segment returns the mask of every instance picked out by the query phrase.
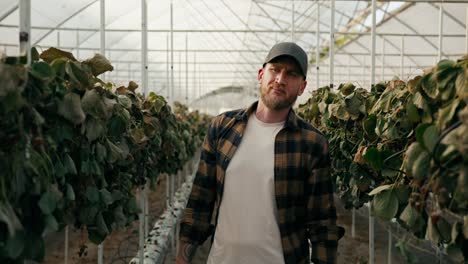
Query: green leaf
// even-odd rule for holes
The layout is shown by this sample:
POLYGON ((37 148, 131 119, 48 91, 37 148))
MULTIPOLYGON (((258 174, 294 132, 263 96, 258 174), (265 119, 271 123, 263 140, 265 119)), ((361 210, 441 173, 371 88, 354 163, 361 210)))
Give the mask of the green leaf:
POLYGON ((123 207, 119 205, 113 210, 113 214, 115 222, 118 228, 124 227, 127 223, 127 219, 123 212, 123 207))
POLYGON ((66 63, 65 70, 65 71, 69 76, 71 80, 79 84, 83 90, 90 87, 91 85, 90 81, 92 78, 92 76, 86 72, 86 71, 78 62, 70 61, 66 63))
POLYGON ((73 160, 69 155, 67 152, 64 156, 64 166, 66 170, 67 173, 75 175, 77 174, 77 170, 75 164, 73 160))
POLYGON ((94 186, 90 186, 86 188, 86 192, 85 194, 87 199, 93 204, 98 202, 99 200, 99 190, 94 186))
POLYGON ((100 143, 96 143, 96 160, 99 162, 104 162, 106 160, 107 156, 107 151, 105 147, 100 143))
POLYGON ((96 205, 93 205, 89 206, 83 207, 79 213, 79 219, 81 223, 88 225, 94 224, 96 216, 99 211, 99 207, 96 205))
POLYGON ((468 94, 468 69, 463 70, 465 71, 460 71, 460 72, 455 82, 455 86, 457 95, 459 98, 465 98, 465 102, 466 102, 466 98, 468 94))
POLYGON ((418 110, 414 104, 410 101, 408 101, 406 108, 407 117, 410 122, 415 123, 420 122, 420 116, 418 112, 418 110))
POLYGON ((17 230, 14 234, 13 236, 8 237, 8 238, 5 245, 4 246, 3 251, 5 252, 6 256, 12 259, 16 259, 20 256, 24 249, 24 247, 26 243, 26 239, 25 234, 23 230, 17 230))
POLYGON ((427 177, 429 172, 430 166, 430 162, 431 158, 428 152, 423 151, 416 159, 412 167, 412 176, 417 179, 423 179, 427 177))
POLYGON ((423 138, 424 144, 423 144, 429 152, 432 152, 439 137, 439 133, 437 127, 434 125, 429 125, 424 131, 423 138))
POLYGON ((100 54, 95 54, 93 58, 83 61, 83 64, 85 64, 89 66, 94 76, 97 76, 105 72, 109 71, 113 71, 113 69, 114 69, 109 60, 102 55, 100 54))
POLYGON ((118 95, 118 103, 123 106, 123 107, 127 109, 131 109, 132 105, 132 102, 130 98, 124 95, 118 95))
POLYGON ((75 199, 75 194, 73 188, 70 184, 67 183, 66 186, 66 196, 67 200, 74 201, 75 199))
POLYGON ((87 139, 91 142, 99 138, 104 135, 105 131, 105 129, 102 121, 96 119, 91 117, 92 118, 87 118, 85 123, 86 135, 87 139))
POLYGON ((31 65, 31 71, 30 71, 33 76, 43 81, 50 81, 55 77, 55 73, 51 66, 48 64, 44 62, 36 62, 31 65))
POLYGON ((88 237, 91 242, 97 245, 101 244, 105 239, 106 237, 106 235, 101 235, 98 230, 88 229, 88 237))
POLYGON ((101 189, 100 192, 100 200, 103 204, 108 205, 112 204, 114 202, 112 194, 106 189, 101 189))
POLYGON ((51 47, 43 52, 40 56, 41 59, 50 64, 53 61, 59 58, 66 58, 73 61, 76 61, 72 53, 68 52, 55 48, 51 47))
POLYGON ((97 215, 96 220, 96 225, 100 234, 104 236, 109 234, 109 230, 103 217, 102 213, 99 212, 97 215))
POLYGON ((68 93, 64 96, 63 100, 59 101, 58 106, 58 113, 63 117, 74 124, 75 125, 82 124, 85 119, 85 114, 81 106, 81 100, 79 95, 75 93, 71 92, 69 93, 68 93))
POLYGON ((374 198, 372 202, 373 207, 373 211, 375 215, 387 220, 389 220, 393 218, 396 214, 398 210, 398 198, 396 194, 393 190, 384 190, 386 191, 379 192, 374 198))
POLYGON ((140 211, 140 210, 134 197, 131 197, 127 202, 126 208, 129 213, 139 213, 140 211))
POLYGON ((43 213, 44 214, 50 214, 56 209, 58 200, 56 194, 50 190, 49 190, 43 194, 40 199, 38 203, 38 205, 43 213))
POLYGON ((437 116, 437 121, 438 127, 442 130, 446 128, 451 122, 455 115, 457 109, 461 102, 459 99, 455 99, 449 104, 444 107, 439 109, 437 116))
POLYGON ((432 78, 433 75, 432 74, 428 74, 424 76, 423 76, 421 80, 422 87, 427 96, 428 96, 433 99, 435 99, 438 95, 439 91, 437 88, 437 84, 432 78))
POLYGON ((121 191, 117 190, 112 190, 112 199, 115 201, 121 200, 124 197, 121 191))
POLYGON ((441 241, 444 243, 448 243, 451 241, 451 237, 452 227, 447 221, 445 218, 441 217, 437 222, 437 228, 440 235, 441 241))
POLYGON ((371 196, 375 195, 381 192, 389 189, 392 188, 393 185, 391 184, 385 184, 387 185, 382 185, 372 190, 368 195, 371 196))
POLYGON ((383 161, 381 154, 379 150, 375 148, 368 148, 363 156, 364 161, 369 164, 372 168, 378 171, 379 171, 382 169, 383 161))
POLYGON ((399 218, 404 222, 405 222, 406 225, 414 230, 414 226, 415 228, 419 220, 422 219, 421 215, 411 204, 407 204, 407 205, 401 214, 399 218))
POLYGON ((106 139, 107 147, 107 160, 109 163, 113 163, 116 162, 116 161, 124 158, 123 155, 123 151, 108 139, 106 139))
POLYGON ((26 259, 30 259, 39 262, 43 262, 43 260, 45 256, 45 244, 43 239, 41 235, 36 234, 32 233, 29 233, 26 239, 26 244, 24 250, 24 255, 26 259))
POLYGON ((51 232, 53 232, 58 231, 59 227, 59 225, 56 219, 52 214, 49 214, 45 216, 45 219, 46 233, 51 232))
POLYGON ((423 147, 427 149, 427 146, 425 146, 424 141, 424 134, 427 128, 431 126, 431 124, 425 123, 420 123, 416 128, 416 138, 418 143, 423 147))

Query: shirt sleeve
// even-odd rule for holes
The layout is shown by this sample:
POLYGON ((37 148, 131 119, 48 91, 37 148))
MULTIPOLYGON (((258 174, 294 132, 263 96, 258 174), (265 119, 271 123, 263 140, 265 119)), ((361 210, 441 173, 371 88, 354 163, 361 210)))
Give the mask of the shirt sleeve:
POLYGON ((216 197, 216 154, 214 141, 216 137, 216 118, 210 125, 206 136, 202 145, 202 149, 199 164, 190 195, 180 225, 180 240, 192 244, 201 245, 213 231, 210 223, 216 197))
POLYGON ((334 204, 333 189, 330 172, 330 161, 328 143, 324 137, 321 143, 317 143, 314 153, 313 159, 317 159, 313 164, 308 181, 307 191, 309 189, 308 198, 308 217, 307 229, 311 246, 311 262, 315 264, 336 263, 337 261, 336 257, 338 241, 344 234, 344 228, 340 227, 336 225, 336 209, 334 204))

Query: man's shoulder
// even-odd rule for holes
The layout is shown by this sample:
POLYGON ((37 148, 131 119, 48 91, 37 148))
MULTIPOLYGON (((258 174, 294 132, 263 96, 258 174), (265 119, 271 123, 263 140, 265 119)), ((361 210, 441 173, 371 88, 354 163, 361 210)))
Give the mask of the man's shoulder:
POLYGON ((298 116, 296 116, 298 125, 300 129, 306 132, 311 133, 317 134, 321 137, 324 137, 325 139, 325 136, 321 131, 316 128, 311 124, 300 117, 298 116))
POLYGON ((237 110, 233 110, 227 111, 217 115, 214 119, 213 123, 217 126, 221 126, 231 120, 237 118, 235 117, 241 115, 244 110, 245 112, 245 109, 235 109, 237 110))

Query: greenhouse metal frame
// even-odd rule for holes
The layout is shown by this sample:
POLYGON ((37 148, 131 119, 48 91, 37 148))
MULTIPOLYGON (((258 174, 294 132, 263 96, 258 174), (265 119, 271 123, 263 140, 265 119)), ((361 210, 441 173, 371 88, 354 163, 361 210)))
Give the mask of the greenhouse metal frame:
MULTIPOLYGON (((345 0, 251 0, 231 1, 189 0, 141 1, 139 6, 134 6, 128 1, 83 0, 63 3, 56 0, 35 1, 27 0, 8 0, 0 2, 0 49, 9 56, 28 53, 32 45, 42 48, 55 47, 70 51, 79 59, 91 57, 93 53, 105 54, 114 66, 114 71, 105 75, 105 80, 123 84, 133 79, 141 85, 143 94, 154 92, 165 95, 169 102, 180 101, 187 103, 192 108, 214 113, 248 104, 258 96, 257 89, 256 73, 271 45, 280 41, 294 41, 303 46, 309 56, 308 91, 327 85, 333 87, 342 82, 353 82, 367 89, 378 80, 389 80, 396 76, 401 79, 408 80, 442 59, 457 59, 468 53, 468 2, 464 0, 412 0, 402 1, 386 0, 382 1, 370 0, 363 1, 345 0), (230 98, 236 94, 241 95, 233 106, 230 98), (52 14, 48 11, 54 8, 60 9, 52 14)), ((373 236, 374 220, 369 216, 370 240, 370 263, 374 263, 373 236)), ((140 220, 140 228, 148 231, 148 223, 140 220)), ((308 93, 298 101, 307 100, 308 93)), ((144 242, 141 235, 140 245, 144 242)))

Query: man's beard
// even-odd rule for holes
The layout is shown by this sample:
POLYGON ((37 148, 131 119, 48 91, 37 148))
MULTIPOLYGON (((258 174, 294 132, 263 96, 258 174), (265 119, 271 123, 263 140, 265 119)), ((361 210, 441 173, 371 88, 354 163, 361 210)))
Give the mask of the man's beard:
MULTIPOLYGON (((266 86, 264 90, 263 86, 261 89, 261 99, 263 103, 264 104, 270 109, 278 111, 286 109, 292 107, 297 99, 297 95, 295 96, 290 96, 285 98, 275 97, 269 93, 273 88, 273 86, 266 86)), ((284 91, 284 88, 280 90, 284 91)))

